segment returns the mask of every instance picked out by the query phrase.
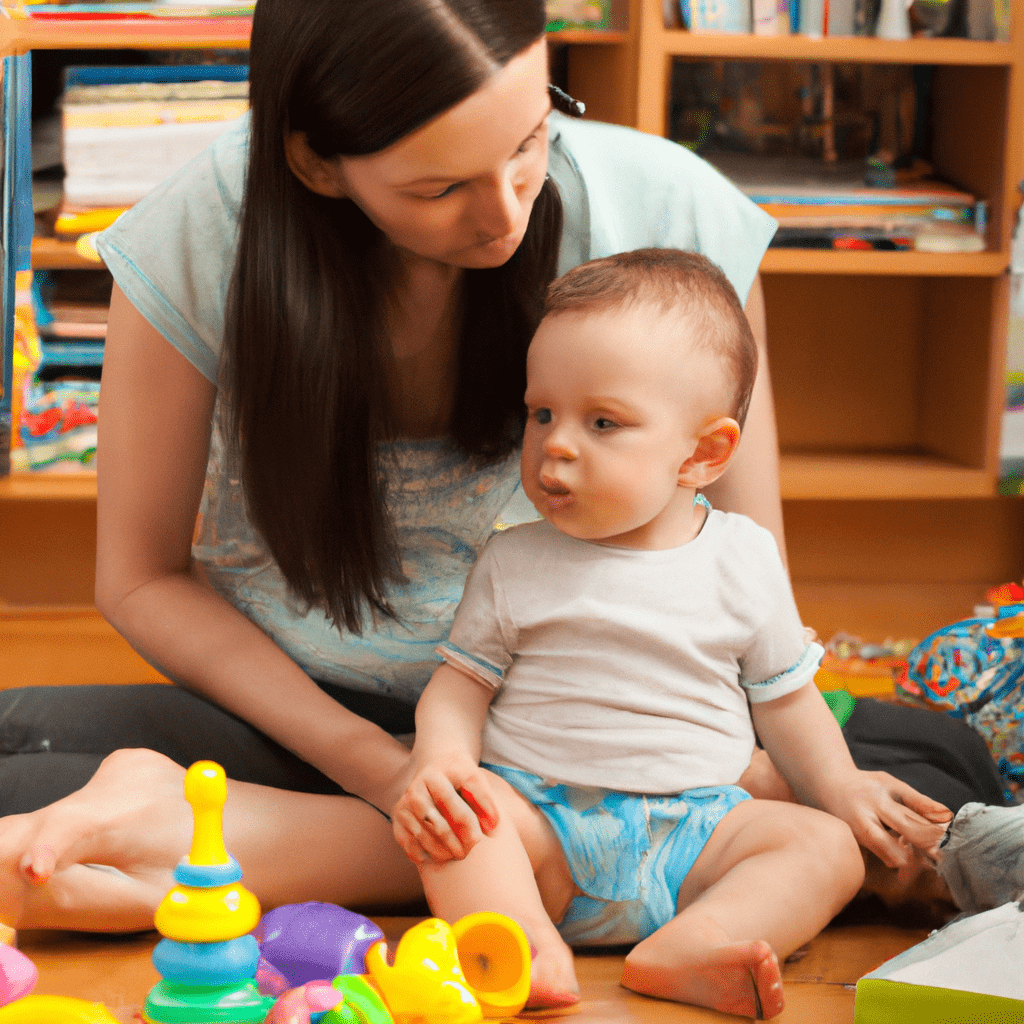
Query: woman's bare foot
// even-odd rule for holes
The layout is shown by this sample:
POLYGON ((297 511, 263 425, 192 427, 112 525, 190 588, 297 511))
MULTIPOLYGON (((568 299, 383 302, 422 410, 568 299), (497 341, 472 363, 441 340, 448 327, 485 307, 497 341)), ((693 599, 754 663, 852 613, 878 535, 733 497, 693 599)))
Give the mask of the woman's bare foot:
POLYGON ((63 928, 94 931, 132 931, 152 928, 155 907, 173 884, 172 870, 189 847, 191 836, 191 812, 183 797, 184 770, 168 758, 147 750, 122 750, 108 756, 84 788, 37 812, 6 817, 0 829, 0 921, 17 928, 63 928))
POLYGON ((778 960, 770 945, 762 940, 748 940, 685 951, 668 970, 662 964, 647 963, 632 954, 627 955, 621 981, 623 986, 637 992, 665 999, 702 1006, 742 1016, 769 1019, 781 1013, 784 1003, 781 972, 778 960))

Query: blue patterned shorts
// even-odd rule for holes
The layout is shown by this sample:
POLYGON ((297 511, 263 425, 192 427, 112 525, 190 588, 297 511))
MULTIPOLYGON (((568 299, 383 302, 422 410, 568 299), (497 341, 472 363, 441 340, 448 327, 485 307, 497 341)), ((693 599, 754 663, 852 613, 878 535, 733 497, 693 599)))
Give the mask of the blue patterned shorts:
POLYGON ((719 822, 732 808, 751 797, 737 786, 695 788, 679 794, 653 796, 553 783, 517 769, 485 764, 486 768, 503 778, 544 814, 557 835, 576 885, 585 894, 575 897, 557 929, 570 945, 613 945, 639 942, 675 917, 679 888, 719 822))

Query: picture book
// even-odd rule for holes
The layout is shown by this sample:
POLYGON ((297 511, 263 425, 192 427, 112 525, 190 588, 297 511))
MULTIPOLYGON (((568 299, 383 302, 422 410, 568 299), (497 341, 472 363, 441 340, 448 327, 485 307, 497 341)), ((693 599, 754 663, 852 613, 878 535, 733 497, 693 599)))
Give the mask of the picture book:
POLYGON ((956 1021, 983 1021, 987 1024, 1017 1024, 1024 1019, 1024 913, 1018 903, 1011 902, 992 910, 958 919, 932 933, 929 937, 858 980, 855 999, 855 1024, 937 1024, 956 1021))

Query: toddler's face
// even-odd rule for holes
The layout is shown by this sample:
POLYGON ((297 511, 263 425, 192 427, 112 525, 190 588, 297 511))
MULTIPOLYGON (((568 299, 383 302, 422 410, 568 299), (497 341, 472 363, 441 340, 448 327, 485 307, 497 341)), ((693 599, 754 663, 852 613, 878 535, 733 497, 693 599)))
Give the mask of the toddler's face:
POLYGON ((681 489, 680 471, 696 449, 701 428, 728 404, 721 366, 711 354, 688 343, 686 321, 646 305, 623 310, 562 314, 543 320, 528 353, 527 419, 522 456, 523 489, 541 514, 562 532, 577 538, 621 547, 664 549, 677 546, 692 537, 692 492, 681 489))

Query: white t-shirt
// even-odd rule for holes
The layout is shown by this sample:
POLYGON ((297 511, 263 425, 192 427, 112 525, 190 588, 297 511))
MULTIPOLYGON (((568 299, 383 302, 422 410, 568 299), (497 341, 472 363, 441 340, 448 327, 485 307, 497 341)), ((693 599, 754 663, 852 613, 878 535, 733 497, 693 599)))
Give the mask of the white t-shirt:
POLYGON ((438 647, 442 657, 497 691, 484 729, 482 761, 525 770, 551 781, 653 795, 734 783, 749 764, 755 740, 748 703, 776 699, 812 681, 822 653, 820 645, 806 643, 786 572, 771 534, 746 517, 712 510, 698 536, 679 548, 651 551, 609 547, 566 537, 545 521, 515 527, 492 538, 472 571, 448 641, 438 647))

